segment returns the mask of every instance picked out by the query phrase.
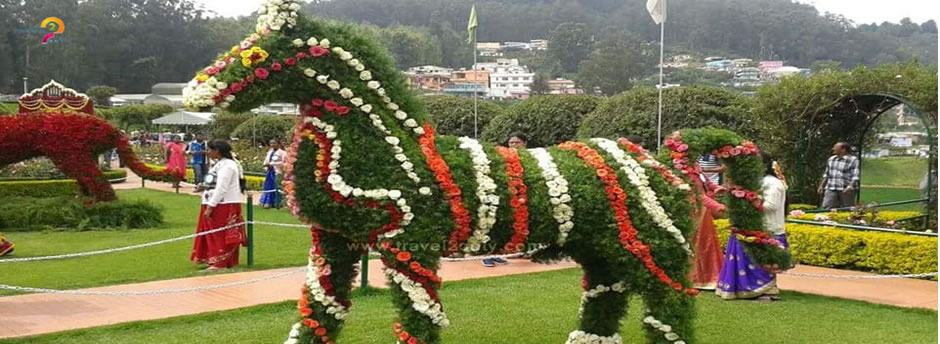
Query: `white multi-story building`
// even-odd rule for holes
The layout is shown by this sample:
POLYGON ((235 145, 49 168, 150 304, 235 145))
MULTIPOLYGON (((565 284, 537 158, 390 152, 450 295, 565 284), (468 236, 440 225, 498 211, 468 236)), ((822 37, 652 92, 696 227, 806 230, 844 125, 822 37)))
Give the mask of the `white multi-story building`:
POLYGON ((512 67, 497 67, 495 71, 490 73, 490 89, 489 96, 496 98, 512 98, 523 99, 528 98, 534 78, 535 74, 528 71, 527 67, 521 66, 514 66, 512 67))

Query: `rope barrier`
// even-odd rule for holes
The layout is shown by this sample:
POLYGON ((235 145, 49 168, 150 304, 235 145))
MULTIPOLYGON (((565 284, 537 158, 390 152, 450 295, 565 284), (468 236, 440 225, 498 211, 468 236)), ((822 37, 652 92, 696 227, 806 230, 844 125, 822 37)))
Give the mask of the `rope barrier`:
POLYGON ((213 285, 195 287, 158 289, 135 291, 100 291, 78 290, 66 290, 43 288, 25 287, 0 284, 0 290, 5 290, 30 293, 63 294, 68 295, 95 296, 146 296, 183 293, 213 290, 246 285, 285 277, 299 272, 306 271, 306 267, 302 268, 252 279, 226 283, 213 285))
POLYGON ((49 256, 14 258, 0 259, 0 263, 22 262, 35 261, 52 260, 90 256, 131 250, 141 248, 150 247, 173 242, 189 239, 199 236, 211 234, 247 224, 249 222, 241 222, 203 232, 147 243, 109 249, 100 250, 66 254, 49 256))
MULTIPOLYGON (((269 190, 253 191, 250 192, 257 193, 268 193, 277 192, 283 194, 287 194, 283 190, 277 189, 273 190, 269 190)), ((193 187, 199 186, 197 184, 193 184, 186 182, 181 181, 179 182, 180 186, 193 187)))
POLYGON ((806 273, 784 272, 779 274, 798 277, 817 278, 846 279, 872 279, 870 280, 882 279, 916 278, 931 277, 938 276, 938 272, 911 274, 887 275, 848 275, 826 274, 812 274, 806 273))

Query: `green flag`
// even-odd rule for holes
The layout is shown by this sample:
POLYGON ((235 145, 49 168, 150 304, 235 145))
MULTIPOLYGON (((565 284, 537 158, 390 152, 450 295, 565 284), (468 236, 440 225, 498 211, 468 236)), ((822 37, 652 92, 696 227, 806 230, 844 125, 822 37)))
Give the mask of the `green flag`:
POLYGON ((473 43, 476 31, 478 25, 477 20, 477 16, 475 8, 475 4, 472 7, 467 29, 469 34, 468 39, 468 43, 473 43))

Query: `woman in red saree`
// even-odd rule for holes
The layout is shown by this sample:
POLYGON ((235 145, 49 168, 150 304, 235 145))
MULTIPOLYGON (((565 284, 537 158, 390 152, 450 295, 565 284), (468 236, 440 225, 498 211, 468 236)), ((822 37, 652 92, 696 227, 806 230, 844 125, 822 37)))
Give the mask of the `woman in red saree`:
MULTIPOLYGON (((185 176, 186 170, 185 146, 182 142, 182 137, 174 135, 171 142, 166 144, 166 169, 177 171, 185 176)), ((173 185, 178 187, 178 181, 173 185)))
POLYGON ((241 193, 243 189, 241 178, 241 169, 238 162, 233 159, 230 146, 226 141, 216 140, 209 143, 208 148, 208 156, 217 162, 210 170, 203 184, 197 185, 197 190, 203 191, 202 204, 196 232, 200 233, 220 228, 231 226, 231 228, 210 234, 197 236, 194 241, 190 260, 197 264, 205 264, 210 265, 204 270, 215 270, 231 268, 238 264, 239 256, 239 248, 246 243, 245 236, 241 205, 241 193))
MULTIPOLYGON (((716 229, 713 222, 715 217, 720 215, 726 210, 724 205, 707 196, 703 196, 702 206, 693 213, 693 219, 697 220, 698 228, 692 240, 693 247, 695 255, 692 261, 692 268, 688 276, 695 289, 712 290, 716 289, 723 260, 722 249, 719 242, 716 229)), ((701 187, 700 192, 704 193, 701 187)))

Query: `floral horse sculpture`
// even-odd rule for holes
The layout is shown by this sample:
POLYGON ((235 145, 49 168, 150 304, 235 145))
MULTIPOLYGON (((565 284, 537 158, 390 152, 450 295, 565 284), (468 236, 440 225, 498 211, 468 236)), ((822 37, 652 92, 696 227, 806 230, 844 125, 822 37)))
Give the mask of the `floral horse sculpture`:
MULTIPOLYGON (((693 294, 685 278, 691 254, 688 241, 693 227, 688 216, 699 196, 684 173, 696 173, 693 156, 725 146, 733 180, 744 190, 757 190, 761 171, 757 148, 730 132, 717 130, 689 130, 670 138, 673 156, 662 156, 670 165, 663 165, 631 142, 596 139, 522 151, 482 144, 472 139, 437 136, 388 56, 353 27, 337 23, 314 21, 296 13, 301 6, 297 1, 271 0, 262 6, 256 32, 197 74, 184 91, 184 102, 193 108, 220 107, 241 112, 271 101, 301 103, 302 120, 296 126, 284 180, 290 211, 311 225, 312 239, 307 277, 297 306, 302 319, 292 327, 285 343, 335 343, 350 307, 349 294, 359 258, 368 247, 379 252, 400 317, 394 328, 399 343, 440 343, 440 329, 450 322, 437 292, 443 280, 436 274, 441 256, 460 251, 472 254, 512 253, 538 246, 533 258, 542 262, 570 256, 585 269, 580 329, 571 333, 567 343, 620 343, 619 328, 629 294, 638 294, 646 298, 649 341, 659 343, 684 343, 692 340, 693 294)), ((729 198, 732 222, 755 238, 747 247, 761 263, 785 265, 790 257, 760 232, 760 199, 729 198)))
POLYGON ((110 149, 115 147, 121 158, 131 170, 145 179, 170 181, 183 178, 166 171, 154 171, 138 160, 128 144, 127 138, 104 120, 94 116, 91 101, 86 97, 53 81, 48 84, 20 98, 20 113, 12 116, 0 116, 0 167, 40 156, 48 157, 60 171, 77 181, 82 195, 94 197, 96 201, 113 201, 117 196, 98 167, 94 158, 110 149))

